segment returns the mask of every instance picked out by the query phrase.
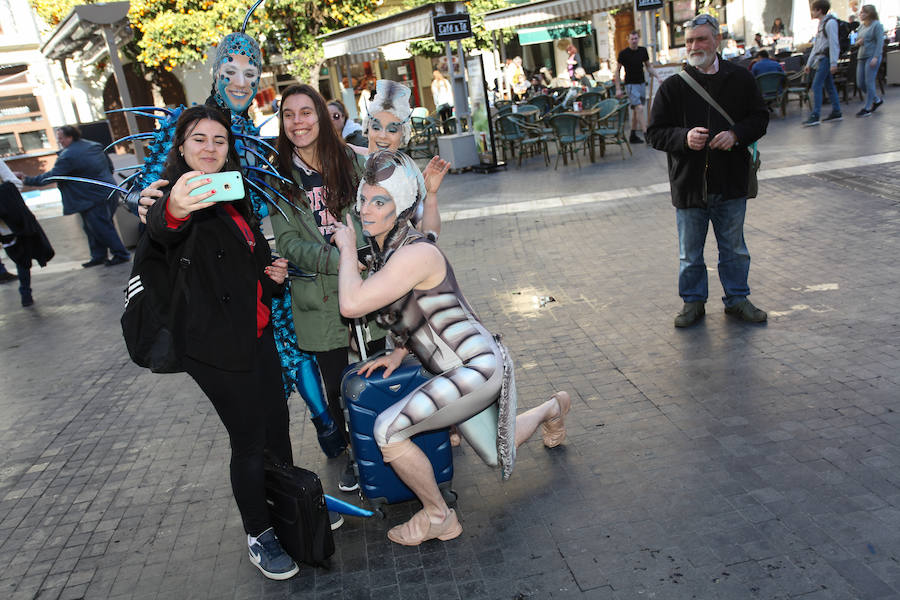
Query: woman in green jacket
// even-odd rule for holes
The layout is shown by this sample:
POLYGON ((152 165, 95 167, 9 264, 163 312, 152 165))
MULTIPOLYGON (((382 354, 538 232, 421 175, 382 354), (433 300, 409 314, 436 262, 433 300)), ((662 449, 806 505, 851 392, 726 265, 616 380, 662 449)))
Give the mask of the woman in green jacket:
MULTIPOLYGON (((352 208, 363 162, 338 136, 332 126, 325 101, 315 89, 306 85, 294 85, 283 91, 280 114, 280 130, 277 144, 279 172, 297 184, 284 192, 294 206, 281 205, 287 218, 277 212, 271 215, 277 251, 308 276, 293 278, 290 286, 293 317, 300 349, 315 354, 322 376, 331 416, 341 431, 347 431, 340 404, 340 382, 343 371, 348 364, 349 324, 340 314, 338 300, 338 278, 339 252, 331 242, 335 224, 343 221, 347 214, 359 221, 352 208)), ((338 484, 341 491, 353 491, 359 487, 350 460, 338 484)), ((385 331, 372 325, 368 328, 370 352, 384 349, 385 331)), ((357 248, 365 245, 358 227, 357 248)))

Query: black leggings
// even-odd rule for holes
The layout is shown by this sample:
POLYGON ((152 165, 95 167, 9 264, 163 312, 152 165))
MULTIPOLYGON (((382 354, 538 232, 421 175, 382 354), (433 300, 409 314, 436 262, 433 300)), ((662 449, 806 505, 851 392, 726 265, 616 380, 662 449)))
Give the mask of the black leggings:
POLYGON ((268 451, 280 461, 292 464, 292 451, 289 433, 289 417, 287 401, 283 392, 280 364, 276 351, 271 325, 257 341, 256 361, 253 371, 245 372, 226 371, 185 357, 184 365, 187 372, 198 384, 213 404, 229 435, 232 450, 230 472, 233 493, 238 506, 246 533, 256 536, 271 526, 264 485, 264 452, 268 451))
MULTIPOLYGON (((329 413, 336 425, 343 434, 346 442, 349 443, 349 436, 340 399, 342 376, 349 364, 348 348, 345 347, 322 352, 314 352, 322 378, 326 393, 329 413)), ((385 338, 370 341, 367 345, 370 355, 385 350, 385 338)))

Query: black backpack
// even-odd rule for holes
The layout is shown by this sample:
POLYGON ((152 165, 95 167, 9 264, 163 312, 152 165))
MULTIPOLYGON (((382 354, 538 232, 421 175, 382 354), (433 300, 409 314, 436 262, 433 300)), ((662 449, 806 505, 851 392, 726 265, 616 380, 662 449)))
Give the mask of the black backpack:
MULTIPOLYGON (((829 15, 826 19, 834 19, 837 23, 838 35, 839 53, 842 55, 850 49, 850 33, 851 31, 849 22, 839 19, 833 15, 829 15)), ((825 26, 823 26, 823 33, 827 38, 827 34, 825 26)), ((836 61, 838 57, 834 57, 836 61)))
POLYGON ((179 268, 171 273, 166 248, 151 239, 147 231, 142 234, 134 254, 133 265, 125 292, 125 309, 121 318, 123 335, 128 352, 133 362, 156 373, 175 373, 184 371, 174 333, 177 315, 170 309, 184 293, 184 283, 193 244, 193 235, 189 236, 179 268))

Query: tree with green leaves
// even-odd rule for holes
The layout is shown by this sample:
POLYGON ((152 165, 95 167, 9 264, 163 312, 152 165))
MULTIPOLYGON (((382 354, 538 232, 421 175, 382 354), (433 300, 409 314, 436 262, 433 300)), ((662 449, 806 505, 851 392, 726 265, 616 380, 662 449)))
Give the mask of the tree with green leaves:
MULTIPOLYGON (((131 0, 129 15, 135 37, 122 52, 150 70, 162 69, 171 71, 175 66, 207 61, 207 50, 218 43, 227 34, 239 29, 252 2, 247 0, 131 0)), ((316 84, 323 55, 321 45, 315 38, 319 35, 372 20, 379 0, 267 0, 254 12, 246 32, 260 40, 265 55, 281 54, 301 80, 316 84)), ((93 2, 88 0, 31 0, 38 14, 49 26, 55 26, 70 12, 73 6, 93 2)))

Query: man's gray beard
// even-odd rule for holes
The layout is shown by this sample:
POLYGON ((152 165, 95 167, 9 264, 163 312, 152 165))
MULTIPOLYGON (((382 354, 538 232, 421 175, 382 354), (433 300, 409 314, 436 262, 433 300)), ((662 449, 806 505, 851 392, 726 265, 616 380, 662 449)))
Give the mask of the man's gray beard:
POLYGON ((688 56, 688 64, 696 68, 704 68, 711 64, 710 55, 711 53, 703 51, 702 56, 697 56, 690 54, 688 56))

